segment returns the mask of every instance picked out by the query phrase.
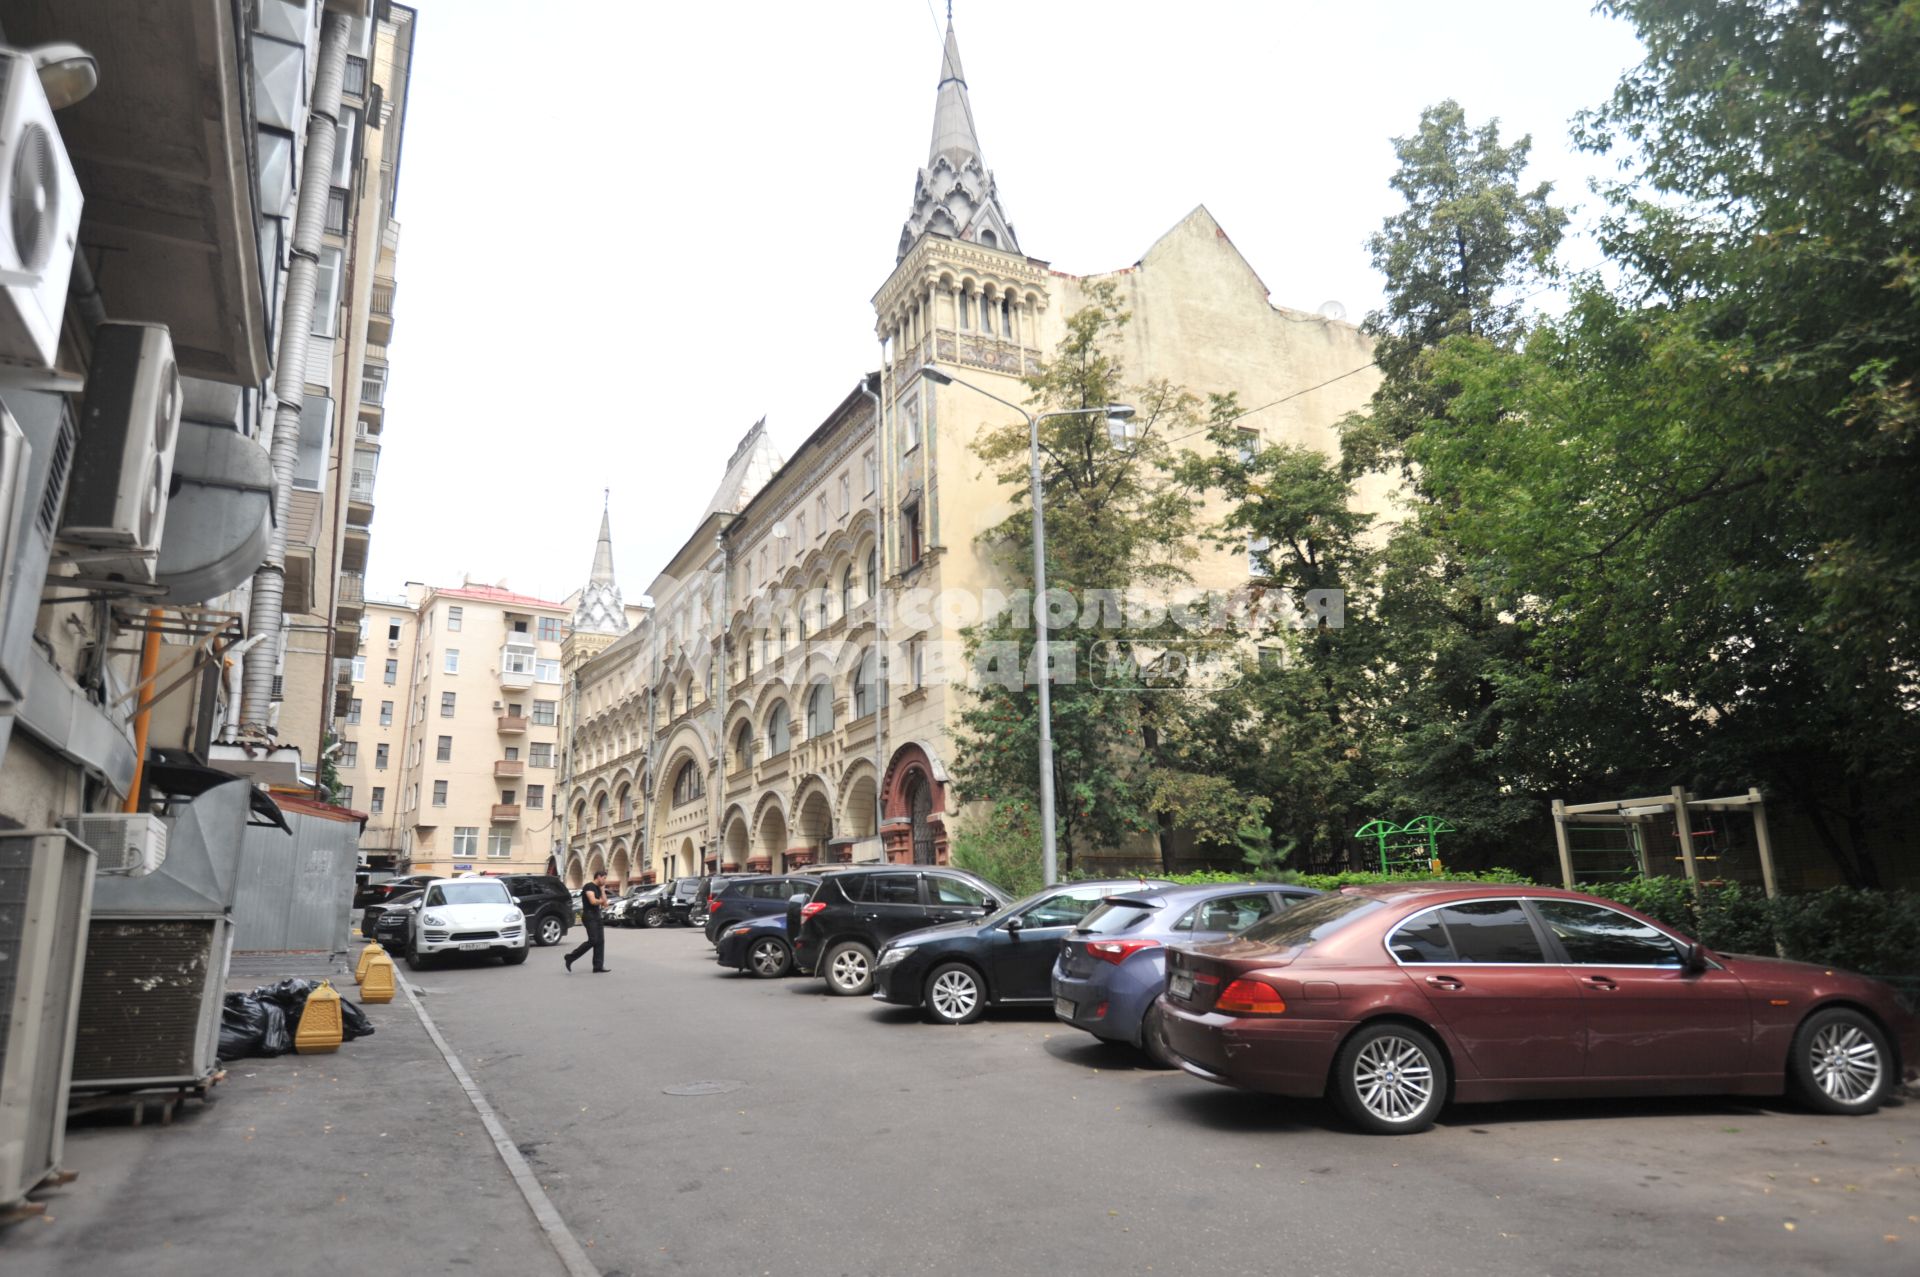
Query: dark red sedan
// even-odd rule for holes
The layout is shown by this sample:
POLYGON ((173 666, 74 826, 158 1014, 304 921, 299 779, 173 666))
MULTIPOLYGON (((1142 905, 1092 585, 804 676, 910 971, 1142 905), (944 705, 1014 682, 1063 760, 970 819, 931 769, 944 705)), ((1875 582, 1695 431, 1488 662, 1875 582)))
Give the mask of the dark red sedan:
POLYGON ((1408 1133, 1430 1127, 1444 1103, 1563 1097, 1794 1093, 1817 1110, 1837 1114, 1871 1113, 1920 1061, 1920 1020, 1888 985, 1848 972, 1766 957, 1716 954, 1611 901, 1557 889, 1442 882, 1354 888, 1274 914, 1226 942, 1167 950, 1166 1040, 1186 1070, 1208 1081, 1286 1096, 1326 1096, 1363 1130, 1408 1133))

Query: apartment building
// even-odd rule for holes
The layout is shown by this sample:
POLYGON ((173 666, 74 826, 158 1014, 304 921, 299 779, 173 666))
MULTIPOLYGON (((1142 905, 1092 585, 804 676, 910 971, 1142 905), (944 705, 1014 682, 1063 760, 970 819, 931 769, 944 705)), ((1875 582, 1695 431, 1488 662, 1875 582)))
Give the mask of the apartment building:
POLYGON ((551 855, 560 762, 563 643, 576 607, 469 582, 456 588, 409 584, 405 599, 369 603, 361 621, 333 759, 344 802, 369 816, 360 847, 367 868, 397 872, 543 871, 551 855))

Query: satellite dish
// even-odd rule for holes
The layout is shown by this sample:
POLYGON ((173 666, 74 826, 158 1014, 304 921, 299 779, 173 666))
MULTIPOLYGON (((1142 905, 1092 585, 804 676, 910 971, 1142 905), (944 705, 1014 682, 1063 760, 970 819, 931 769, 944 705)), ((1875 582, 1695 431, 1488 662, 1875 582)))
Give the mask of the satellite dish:
POLYGON ((1317 312, 1326 319, 1336 322, 1346 320, 1347 310, 1343 303, 1337 300, 1329 300, 1322 303, 1317 312))
POLYGON ((787 524, 783 521, 776 521, 771 530, 772 534, 775 538, 784 539, 789 536, 789 530, 787 524))

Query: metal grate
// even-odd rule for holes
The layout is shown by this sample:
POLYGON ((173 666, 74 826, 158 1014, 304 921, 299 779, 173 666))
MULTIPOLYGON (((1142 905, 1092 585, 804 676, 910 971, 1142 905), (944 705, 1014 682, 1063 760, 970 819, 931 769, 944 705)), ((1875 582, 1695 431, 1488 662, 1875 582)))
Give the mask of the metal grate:
POLYGON ((63 410, 62 420, 55 443, 37 517, 37 526, 49 538, 54 537, 63 504, 77 435, 70 419, 63 410))
POLYGON ((96 918, 90 928, 72 1074, 74 1085, 139 1078, 190 1077, 197 1071, 195 1052, 208 986, 215 923, 210 919, 174 920, 126 919, 96 918))
MULTIPOLYGON (((0 1062, 6 1059, 22 952, 25 938, 28 881, 32 870, 32 843, 26 839, 10 839, 0 843, 0 1062)), ((0 58, 0 85, 4 85, 4 73, 12 60, 0 58)))

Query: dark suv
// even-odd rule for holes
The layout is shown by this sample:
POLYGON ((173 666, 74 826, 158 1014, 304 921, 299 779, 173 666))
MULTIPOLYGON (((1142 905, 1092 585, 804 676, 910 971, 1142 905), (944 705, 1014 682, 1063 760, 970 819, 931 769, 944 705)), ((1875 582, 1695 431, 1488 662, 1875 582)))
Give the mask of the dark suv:
POLYGON ((792 939, 795 967, 803 973, 825 975, 830 992, 844 996, 863 996, 872 989, 875 954, 884 942, 904 933, 943 923, 979 919, 1009 903, 1004 891, 960 869, 925 866, 887 866, 840 871, 823 876, 807 903, 788 905, 788 933, 792 939))
POLYGON ((792 895, 804 893, 810 896, 821 880, 817 875, 789 875, 734 879, 716 882, 709 898, 704 930, 709 943, 715 943, 724 928, 735 923, 770 914, 785 914, 792 895))
POLYGON ((535 944, 545 946, 560 943, 572 924, 572 902, 569 890, 561 879, 552 875, 510 874, 502 878, 513 898, 514 903, 526 916, 529 936, 535 944))

